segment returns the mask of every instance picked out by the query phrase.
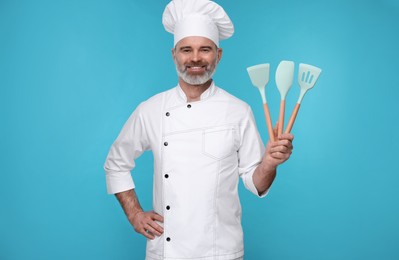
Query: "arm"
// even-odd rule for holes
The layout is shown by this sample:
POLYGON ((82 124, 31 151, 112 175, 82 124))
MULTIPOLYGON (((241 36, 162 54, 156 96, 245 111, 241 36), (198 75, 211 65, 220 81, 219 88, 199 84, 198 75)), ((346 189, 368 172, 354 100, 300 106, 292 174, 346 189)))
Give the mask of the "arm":
POLYGON ((123 209, 129 221, 134 228, 135 231, 143 235, 149 239, 153 239, 156 237, 153 235, 161 236, 163 232, 163 228, 155 221, 163 222, 163 217, 160 215, 152 211, 144 212, 141 207, 135 192, 134 189, 131 189, 126 191, 114 194, 115 195, 123 209))
MULTIPOLYGON (((253 177, 253 181, 259 195, 262 194, 269 189, 275 179, 277 166, 283 163, 290 158, 293 148, 292 142, 294 137, 292 134, 283 134, 277 137, 275 142, 270 142, 267 144, 265 154, 261 162, 255 170, 253 177)), ((278 126, 278 123, 275 128, 275 133, 278 126)))

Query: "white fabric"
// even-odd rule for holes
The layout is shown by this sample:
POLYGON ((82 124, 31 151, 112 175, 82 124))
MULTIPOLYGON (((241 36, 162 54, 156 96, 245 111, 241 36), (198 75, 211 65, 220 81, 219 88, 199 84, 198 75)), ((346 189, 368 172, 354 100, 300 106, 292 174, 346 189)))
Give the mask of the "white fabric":
POLYGON ((117 139, 111 148, 105 164, 108 193, 115 193, 134 188, 131 176, 127 174, 135 165, 134 161, 144 150, 152 150, 154 157, 154 175, 153 210, 164 217, 164 235, 147 241, 147 259, 199 259, 203 260, 218 259, 234 259, 243 256, 243 236, 241 224, 241 207, 238 195, 238 181, 241 176, 246 188, 259 197, 252 179, 253 173, 264 153, 264 147, 256 127, 250 106, 212 84, 202 95, 200 101, 187 103, 186 97, 180 86, 159 94, 140 104, 127 121, 117 139), (168 211, 165 206, 171 206, 168 211))
POLYGON ((234 27, 230 19, 224 9, 213 1, 205 0, 172 0, 166 7, 163 14, 162 21, 166 31, 174 34, 174 47, 182 39, 189 36, 202 36, 211 39, 219 47, 219 40, 227 39, 233 35, 234 31, 234 27))

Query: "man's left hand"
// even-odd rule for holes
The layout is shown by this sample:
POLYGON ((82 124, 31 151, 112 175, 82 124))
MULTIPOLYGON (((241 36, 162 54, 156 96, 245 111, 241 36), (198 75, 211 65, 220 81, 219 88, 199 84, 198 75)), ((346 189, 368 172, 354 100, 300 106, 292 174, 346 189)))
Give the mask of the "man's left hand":
POLYGON ((293 134, 287 133, 283 133, 282 135, 278 135, 277 132, 279 122, 278 121, 274 129, 275 141, 273 142, 269 141, 266 147, 266 151, 264 157, 264 165, 268 166, 271 171, 277 168, 277 166, 283 163, 289 159, 292 153, 293 147, 292 143, 294 138, 293 134))
POLYGON ((289 159, 293 149, 293 147, 292 142, 294 138, 293 134, 285 133, 280 136, 277 137, 275 142, 269 142, 266 147, 265 157, 264 158, 266 165, 267 165, 272 168, 275 168, 289 159))
POLYGON ((294 138, 292 134, 287 133, 280 136, 277 135, 278 124, 274 128, 275 140, 278 141, 271 142, 270 140, 266 146, 266 150, 262 161, 260 165, 256 168, 253 178, 254 184, 257 190, 259 195, 264 194, 269 188, 273 182, 276 175, 277 166, 283 163, 289 159, 292 153, 293 147, 292 143, 294 138))

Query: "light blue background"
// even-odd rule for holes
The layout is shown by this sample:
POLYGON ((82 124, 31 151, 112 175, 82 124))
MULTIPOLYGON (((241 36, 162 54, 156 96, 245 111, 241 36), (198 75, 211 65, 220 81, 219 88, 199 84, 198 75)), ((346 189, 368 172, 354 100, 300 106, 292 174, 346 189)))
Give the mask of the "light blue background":
MULTIPOLYGON (((0 145, 1 149, 0 228, 0 259, 144 259, 146 240, 133 231, 114 197, 106 194, 104 173, 102 167, 109 148, 129 115, 139 103, 156 93, 174 87, 177 81, 171 56, 172 36, 165 32, 161 23, 161 14, 168 1, 86 0, 59 1, 47 0, 25 1, 0 0, 0 145)), ((223 42, 224 56, 215 78, 217 84, 252 105, 261 136, 267 141, 267 136, 260 96, 249 80, 245 67, 269 61, 272 71, 267 93, 274 122, 278 116, 279 95, 274 84, 274 73, 279 61, 285 59, 316 65, 324 69, 317 85, 306 95, 293 130, 295 135, 294 152, 290 160, 282 166, 269 196, 261 201, 240 186, 245 236, 246 259, 399 259, 398 151, 399 37, 399 2, 392 0, 340 1, 236 1, 220 0, 220 4, 227 10, 236 27, 236 33, 230 40, 223 42)), ((140 201, 145 209, 151 209, 152 155, 146 152, 138 161, 134 176, 140 201)), ((287 99, 287 118, 291 112, 299 93, 296 81, 287 99)))

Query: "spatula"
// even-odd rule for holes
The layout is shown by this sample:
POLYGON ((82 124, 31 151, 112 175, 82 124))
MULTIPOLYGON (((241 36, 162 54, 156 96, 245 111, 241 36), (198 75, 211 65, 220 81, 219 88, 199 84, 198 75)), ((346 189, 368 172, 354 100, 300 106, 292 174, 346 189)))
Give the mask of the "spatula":
POLYGON ((262 98, 265 116, 270 140, 273 142, 275 141, 272 123, 268 106, 266 98, 265 89, 266 86, 269 81, 270 64, 260 64, 258 65, 252 66, 247 68, 248 73, 250 78, 253 85, 258 88, 262 98))
POLYGON ((285 99, 288 92, 291 87, 293 82, 294 72, 294 62, 290 61, 286 61, 284 60, 279 63, 279 64, 276 71, 275 78, 276 84, 281 96, 280 109, 280 111, 278 123, 278 135, 281 135, 283 132, 284 125, 285 103, 285 99))
POLYGON ((303 98, 306 93, 309 89, 313 88, 322 70, 320 68, 310 65, 301 63, 299 66, 298 77, 298 81, 300 88, 300 93, 299 98, 295 106, 291 116, 288 123, 285 133, 289 133, 292 129, 294 123, 301 104, 303 98))

